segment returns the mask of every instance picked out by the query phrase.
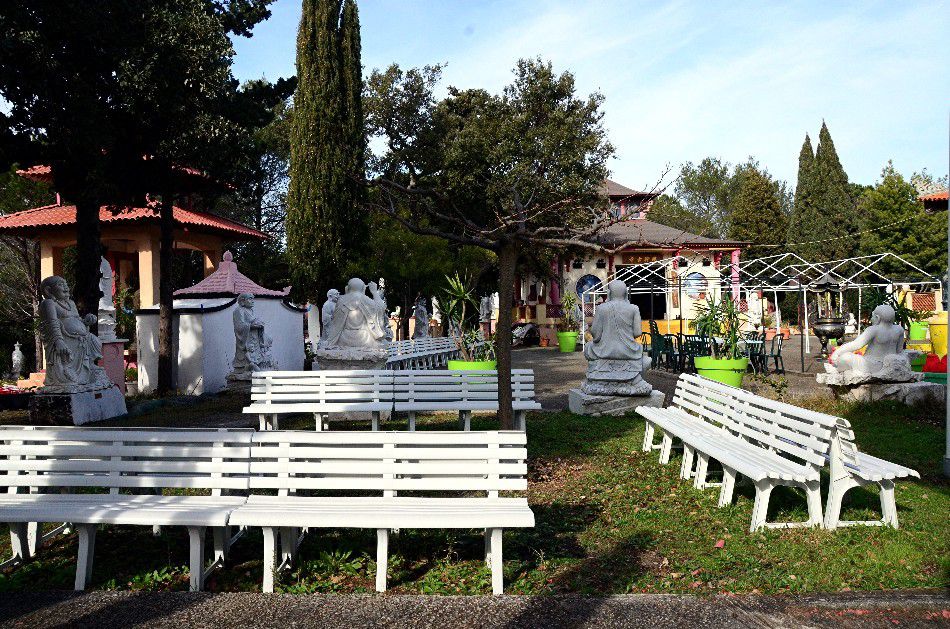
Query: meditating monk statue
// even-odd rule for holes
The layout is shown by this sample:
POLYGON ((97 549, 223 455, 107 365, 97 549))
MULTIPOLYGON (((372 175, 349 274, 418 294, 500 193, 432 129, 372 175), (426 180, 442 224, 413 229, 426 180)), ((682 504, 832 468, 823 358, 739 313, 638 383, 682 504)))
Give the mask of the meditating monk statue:
POLYGON ((829 360, 834 370, 842 373, 849 372, 872 375, 882 371, 886 365, 891 366, 895 361, 901 363, 899 368, 903 368, 903 363, 907 363, 906 368, 910 371, 909 361, 903 352, 904 336, 904 329, 895 323, 895 310, 890 306, 884 303, 873 310, 871 319, 872 325, 863 331, 857 338, 838 347, 832 354, 829 360), (866 345, 866 349, 863 355, 855 353, 866 345))
POLYGON ((113 386, 107 377, 103 368, 96 363, 102 356, 102 343, 89 329, 98 320, 95 314, 89 314, 81 318, 76 305, 70 297, 68 284, 62 277, 52 276, 42 280, 41 289, 44 298, 40 305, 40 333, 44 348, 46 367, 44 390, 48 392, 73 393, 113 386))
POLYGON ((345 294, 339 297, 332 318, 326 326, 326 335, 320 344, 320 348, 363 348, 372 349, 385 348, 387 341, 387 333, 388 323, 386 315, 386 306, 375 282, 370 282, 368 287, 372 297, 366 295, 367 286, 361 279, 353 278, 347 284, 345 294))
POLYGON ((584 355, 588 362, 588 371, 581 391, 590 395, 642 396, 651 394, 652 388, 642 377, 642 372, 650 366, 650 358, 643 355, 642 345, 636 341, 636 337, 642 334, 642 323, 639 308, 628 300, 627 287, 622 280, 614 280, 608 283, 608 300, 597 307, 591 328, 591 338, 584 346, 584 355))

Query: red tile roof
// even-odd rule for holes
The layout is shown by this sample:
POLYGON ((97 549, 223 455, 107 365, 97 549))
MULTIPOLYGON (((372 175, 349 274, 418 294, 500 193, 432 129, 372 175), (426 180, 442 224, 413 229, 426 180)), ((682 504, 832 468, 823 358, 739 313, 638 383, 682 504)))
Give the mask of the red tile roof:
POLYGON ((925 210, 929 212, 936 211, 946 211, 948 208, 948 190, 943 190, 923 195, 919 197, 924 206, 925 210))
POLYGON ((919 198, 923 201, 948 201, 948 194, 950 194, 949 190, 942 191, 920 196, 919 198))
MULTIPOLYGON (((51 205, 22 211, 0 217, 0 233, 7 232, 32 237, 50 227, 72 225, 76 224, 76 207, 72 205, 51 205)), ((238 240, 265 240, 269 238, 266 234, 237 222, 213 214, 184 209, 176 206, 172 209, 176 225, 224 235, 238 240)), ((104 223, 116 223, 136 221, 158 222, 159 218, 158 204, 152 203, 145 207, 131 207, 119 208, 112 206, 101 206, 100 211, 100 220, 104 223)))
MULTIPOLYGON (((17 175, 33 181, 50 184, 53 183, 52 169, 50 165, 42 165, 42 164, 23 169, 16 170, 17 175)), ((205 173, 197 169, 189 167, 177 165, 172 165, 173 171, 186 176, 206 180, 211 180, 205 173)), ((232 186, 224 185, 229 188, 232 186)))
POLYGON ((284 297, 289 294, 290 286, 281 291, 263 288, 238 271, 231 252, 226 251, 217 269, 208 276, 193 286, 175 291, 174 295, 178 297, 199 296, 217 296, 222 295, 235 296, 246 293, 257 296, 272 297, 284 297))

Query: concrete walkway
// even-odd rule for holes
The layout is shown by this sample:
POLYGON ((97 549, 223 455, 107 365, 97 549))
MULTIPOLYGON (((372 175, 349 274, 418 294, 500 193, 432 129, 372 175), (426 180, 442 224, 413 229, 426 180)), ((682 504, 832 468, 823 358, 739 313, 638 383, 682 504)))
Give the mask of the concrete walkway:
POLYGON ((526 597, 472 597, 360 595, 270 595, 251 593, 196 594, 180 593, 49 592, 4 594, 0 599, 0 626, 37 627, 120 627, 131 626, 166 627, 337 627, 351 629, 358 627, 471 628, 640 627, 833 627, 839 629, 866 627, 932 627, 950 624, 950 598, 943 592, 847 594, 798 597, 739 596, 705 598, 665 595, 632 595, 596 598, 574 596, 526 597))

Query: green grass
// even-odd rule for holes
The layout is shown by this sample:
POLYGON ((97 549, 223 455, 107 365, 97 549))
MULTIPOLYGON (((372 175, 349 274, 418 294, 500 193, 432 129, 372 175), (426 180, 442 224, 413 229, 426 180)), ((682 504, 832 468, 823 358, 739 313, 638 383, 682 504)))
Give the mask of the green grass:
MULTIPOLYGON (((862 450, 917 469, 923 480, 899 482, 896 493, 901 529, 858 527, 833 531, 798 529, 750 533, 752 486, 738 485, 736 503, 723 509, 716 508, 717 490, 698 491, 678 477, 678 459, 660 467, 656 453, 640 453, 644 422, 638 418, 586 418, 565 412, 529 416, 529 500, 536 515, 536 528, 506 530, 504 544, 506 592, 516 594, 574 592, 590 594, 637 592, 802 592, 950 586, 950 535, 946 532, 950 504, 950 485, 940 474, 944 440, 941 416, 887 402, 849 406, 814 400, 804 404, 845 416, 851 421, 862 450)), ((405 593, 490 594, 490 576, 482 561, 483 543, 480 531, 403 530, 390 538, 390 591, 405 593)), ((146 527, 103 527, 98 535, 92 587, 98 589, 187 590, 187 535, 182 528, 168 527, 156 539, 146 527)), ((373 592, 375 541, 373 530, 315 530, 302 544, 297 566, 280 576, 278 588, 290 592, 373 592)), ((42 549, 37 561, 0 573, 0 590, 71 588, 76 549, 75 535, 61 537, 42 549)), ((254 529, 235 545, 229 566, 212 574, 206 586, 211 591, 259 590, 262 576, 261 533, 254 529)), ((781 488, 774 493, 770 519, 805 519, 804 498, 795 491, 781 488)), ((852 489, 842 515, 847 519, 877 518, 877 490, 852 489)), ((444 416, 421 419, 419 429, 455 429, 456 422, 444 416)), ((203 410, 197 405, 173 412, 175 425, 203 410)), ((159 425, 170 409, 157 409, 142 423, 159 425)), ((473 429, 493 429, 493 418, 475 416, 473 429)), ((305 418, 285 422, 288 427, 312 428, 305 418)))

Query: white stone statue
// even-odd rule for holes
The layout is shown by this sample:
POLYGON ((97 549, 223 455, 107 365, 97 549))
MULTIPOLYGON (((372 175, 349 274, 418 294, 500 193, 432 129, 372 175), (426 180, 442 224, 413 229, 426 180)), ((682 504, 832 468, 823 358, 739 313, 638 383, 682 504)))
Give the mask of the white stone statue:
POLYGON ((826 374, 819 374, 818 381, 825 384, 838 385, 852 385, 872 381, 899 382, 909 382, 919 380, 920 376, 912 371, 908 357, 903 349, 905 332, 903 328, 895 322, 895 311, 890 305, 884 304, 874 309, 871 320, 872 325, 867 328, 855 339, 839 346, 829 357, 829 363, 825 365, 826 374), (866 348, 863 355, 856 352, 862 348, 866 348))
POLYGON ((278 369, 277 363, 271 355, 272 339, 266 335, 263 321, 255 316, 253 309, 254 305, 254 296, 245 292, 239 296, 233 315, 235 342, 235 354, 232 364, 232 371, 227 378, 232 381, 236 380, 241 381, 251 380, 253 372, 278 369))
POLYGON ((420 296, 417 300, 414 308, 415 324, 414 332, 412 338, 416 339, 429 338, 429 325, 430 321, 429 314, 426 308, 425 298, 420 296))
POLYGON ((114 276, 111 266, 103 256, 100 262, 100 272, 99 289, 101 294, 98 305, 98 337, 104 342, 113 342, 118 340, 115 334, 116 318, 116 311, 113 300, 114 276))
POLYGON ((44 298, 40 305, 40 332, 44 349, 46 368, 45 384, 41 391, 48 393, 76 393, 113 387, 104 370, 96 363, 102 356, 102 342, 88 330, 96 321, 96 316, 91 313, 81 318, 74 302, 69 297, 69 287, 62 277, 52 276, 42 280, 41 289, 44 298))
POLYGON ((591 340, 584 345, 584 355, 588 362, 587 376, 581 391, 588 395, 645 396, 651 393, 653 387, 642 378, 642 372, 650 367, 651 359, 644 355, 642 345, 636 341, 636 337, 642 334, 642 323, 639 308, 628 301, 626 284, 619 280, 613 280, 608 285, 608 300, 597 308, 591 327, 591 340))
POLYGON ((20 378, 22 375, 25 358, 21 350, 21 346, 20 342, 15 342, 15 346, 11 356, 12 366, 12 374, 13 378, 20 378))
POLYGON ((320 337, 321 340, 326 338, 326 332, 332 319, 337 303, 340 297, 340 292, 336 289, 330 289, 327 293, 327 299, 322 308, 322 325, 320 337))
POLYGON ((375 282, 370 282, 368 288, 371 296, 366 295, 367 286, 361 279, 353 278, 347 284, 345 294, 339 297, 332 318, 324 327, 324 336, 318 346, 316 356, 318 364, 324 369, 337 369, 382 368, 388 356, 387 351, 389 328, 385 304, 375 282))
POLYGON ((491 321, 493 308, 492 299, 492 295, 486 295, 481 298, 479 306, 479 323, 488 323, 491 321))

